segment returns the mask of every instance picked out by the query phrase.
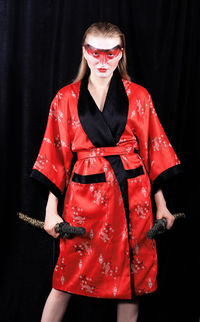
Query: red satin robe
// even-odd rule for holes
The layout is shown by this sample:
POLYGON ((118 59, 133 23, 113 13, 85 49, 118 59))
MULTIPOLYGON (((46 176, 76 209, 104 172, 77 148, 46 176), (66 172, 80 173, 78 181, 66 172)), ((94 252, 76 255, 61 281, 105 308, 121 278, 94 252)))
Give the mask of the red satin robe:
POLYGON ((65 194, 63 216, 64 220, 75 226, 85 227, 87 233, 83 236, 76 236, 71 239, 60 238, 60 253, 53 275, 53 288, 71 293, 93 297, 125 299, 130 299, 135 296, 156 291, 157 259, 155 240, 148 239, 147 232, 152 226, 153 222, 151 202, 151 185, 158 187, 165 180, 179 172, 180 163, 160 123, 153 105, 151 97, 145 88, 135 83, 122 79, 116 70, 111 80, 104 107, 103 112, 99 110, 87 88, 88 80, 87 74, 82 81, 70 84, 60 89, 53 100, 51 105, 46 129, 39 153, 30 176, 42 182, 57 196, 65 194), (73 168, 71 166, 73 156, 76 156, 73 168))

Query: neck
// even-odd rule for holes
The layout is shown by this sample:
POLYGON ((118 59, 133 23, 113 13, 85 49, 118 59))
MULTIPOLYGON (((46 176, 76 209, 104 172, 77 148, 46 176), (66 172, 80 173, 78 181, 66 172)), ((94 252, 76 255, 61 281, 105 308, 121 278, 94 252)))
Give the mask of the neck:
POLYGON ((110 82, 113 75, 113 74, 109 77, 107 78, 103 78, 97 77, 93 74, 90 74, 89 78, 89 82, 88 83, 93 87, 98 88, 100 89, 109 87, 110 82))

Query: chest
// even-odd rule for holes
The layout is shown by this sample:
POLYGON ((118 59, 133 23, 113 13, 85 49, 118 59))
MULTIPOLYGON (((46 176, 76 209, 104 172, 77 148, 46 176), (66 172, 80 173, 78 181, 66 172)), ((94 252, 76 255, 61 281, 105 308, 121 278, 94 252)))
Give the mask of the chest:
POLYGON ((101 90, 90 88, 88 85, 88 90, 92 98, 96 104, 96 105, 101 112, 102 112, 104 107, 107 95, 108 89, 101 89, 101 90))

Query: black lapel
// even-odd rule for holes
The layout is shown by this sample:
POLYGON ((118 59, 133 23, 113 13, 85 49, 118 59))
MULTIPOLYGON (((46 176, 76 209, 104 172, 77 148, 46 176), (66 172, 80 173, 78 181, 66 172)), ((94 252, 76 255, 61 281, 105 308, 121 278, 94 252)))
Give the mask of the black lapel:
POLYGON ((88 137, 95 147, 111 146, 115 146, 119 140, 125 128, 127 120, 128 110, 128 99, 120 74, 116 69, 112 77, 108 91, 103 112, 99 110, 95 102, 89 92, 87 87, 88 85, 88 79, 89 75, 85 75, 81 82, 79 97, 78 102, 78 112, 80 121, 83 128, 88 137))
POLYGON ((103 111, 103 116, 111 131, 116 144, 117 144, 120 139, 121 136, 124 131, 127 121, 128 112, 129 104, 127 93, 126 93, 121 76, 118 71, 118 69, 117 68, 114 72, 110 85, 106 99, 105 104, 103 111))

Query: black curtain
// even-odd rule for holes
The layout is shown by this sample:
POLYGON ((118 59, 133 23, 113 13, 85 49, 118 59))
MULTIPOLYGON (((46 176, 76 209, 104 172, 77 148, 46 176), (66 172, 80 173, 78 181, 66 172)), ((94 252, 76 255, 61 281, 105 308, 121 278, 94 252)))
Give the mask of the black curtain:
MULTIPOLYGON (((199 50, 199 0, 117 0, 113 1, 105 0, 98 1, 92 0, 0 0, 0 99, 1 115, 0 119, 1 151, 1 252, 1 320, 5 322, 35 322, 40 321, 41 312, 51 287, 51 279, 58 252, 58 242, 41 230, 27 225, 18 219, 16 212, 20 211, 43 221, 48 192, 29 178, 32 167, 38 153, 46 124, 51 101, 59 89, 72 81, 77 72, 81 57, 81 39, 86 28, 93 22, 106 20, 118 25, 126 35, 127 47, 128 70, 133 81, 145 87, 150 93, 162 124, 184 167, 184 174, 169 182, 164 191, 170 212, 186 212, 187 219, 176 223, 171 231, 157 237, 158 259, 158 291, 142 297, 139 321, 169 322, 198 321, 197 301, 198 287, 198 246, 197 242, 199 213, 198 208, 199 194, 198 175, 199 153, 199 102, 198 98, 200 81, 199 50)), ((116 301, 73 296, 64 320, 73 322, 84 321, 116 321, 116 301)))

